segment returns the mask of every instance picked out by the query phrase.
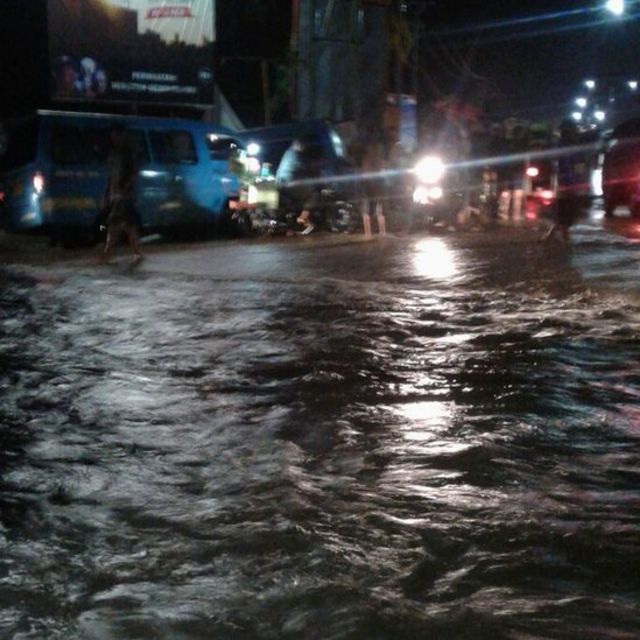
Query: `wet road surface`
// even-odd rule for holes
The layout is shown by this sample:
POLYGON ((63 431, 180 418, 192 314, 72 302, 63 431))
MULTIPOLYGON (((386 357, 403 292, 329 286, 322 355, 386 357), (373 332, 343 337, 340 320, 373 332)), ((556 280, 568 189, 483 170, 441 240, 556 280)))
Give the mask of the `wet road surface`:
POLYGON ((640 633, 640 277, 633 223, 603 231, 599 220, 578 225, 568 250, 560 243, 540 244, 532 234, 515 232, 395 237, 368 243, 225 243, 154 253, 137 269, 93 266, 88 260, 5 267, 0 273, 0 637, 18 640, 263 639, 637 638, 640 633))

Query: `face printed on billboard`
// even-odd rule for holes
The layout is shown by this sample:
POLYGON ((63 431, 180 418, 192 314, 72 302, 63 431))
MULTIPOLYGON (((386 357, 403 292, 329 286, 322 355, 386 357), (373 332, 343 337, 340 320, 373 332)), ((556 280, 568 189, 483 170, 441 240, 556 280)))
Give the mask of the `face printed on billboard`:
POLYGON ((51 92, 54 99, 122 100, 135 102, 146 101, 169 103, 211 104, 213 97, 213 64, 215 32, 214 0, 48 0, 49 46, 51 65, 51 92))

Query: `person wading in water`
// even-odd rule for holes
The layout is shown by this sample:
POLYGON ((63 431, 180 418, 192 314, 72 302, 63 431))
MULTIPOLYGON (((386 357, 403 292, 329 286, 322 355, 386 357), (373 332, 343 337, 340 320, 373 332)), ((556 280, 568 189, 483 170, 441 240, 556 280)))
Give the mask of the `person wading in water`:
POLYGON ((137 229, 137 215, 135 207, 135 188, 137 172, 133 151, 127 141, 125 127, 121 125, 114 125, 110 132, 111 151, 107 161, 109 172, 108 179, 102 202, 102 210, 106 212, 107 236, 102 257, 104 262, 108 263, 112 256, 113 248, 122 237, 126 239, 134 255, 134 264, 139 263, 143 257, 140 248, 137 229))

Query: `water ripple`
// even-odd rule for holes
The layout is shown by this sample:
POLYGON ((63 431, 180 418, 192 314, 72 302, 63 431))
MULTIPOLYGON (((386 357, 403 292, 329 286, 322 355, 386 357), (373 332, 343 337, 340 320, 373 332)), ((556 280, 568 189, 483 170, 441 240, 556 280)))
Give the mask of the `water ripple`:
POLYGON ((44 279, 31 270, 5 272, 0 287, 0 438, 0 601, 0 635, 17 639, 264 638, 576 638, 588 628, 592 638, 632 638, 640 627, 636 604, 640 591, 639 498, 640 413, 638 409, 640 305, 633 297, 583 280, 588 257, 581 244, 571 256, 536 244, 429 239, 303 253, 263 247, 257 264, 264 274, 215 277, 202 271, 148 269, 132 278, 64 268, 44 279), (268 271, 270 251, 287 273, 268 271))

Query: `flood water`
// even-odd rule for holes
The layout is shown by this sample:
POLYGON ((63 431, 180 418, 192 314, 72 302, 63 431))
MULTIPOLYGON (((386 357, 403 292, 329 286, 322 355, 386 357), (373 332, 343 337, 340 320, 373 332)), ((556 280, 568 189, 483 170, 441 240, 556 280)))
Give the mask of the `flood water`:
POLYGON ((151 256, 136 272, 74 264, 0 270, 0 637, 14 640, 395 639, 632 639, 640 635, 640 245, 587 225, 575 229, 571 250, 519 236, 403 237, 380 242, 314 247, 312 243, 230 244, 151 256))

